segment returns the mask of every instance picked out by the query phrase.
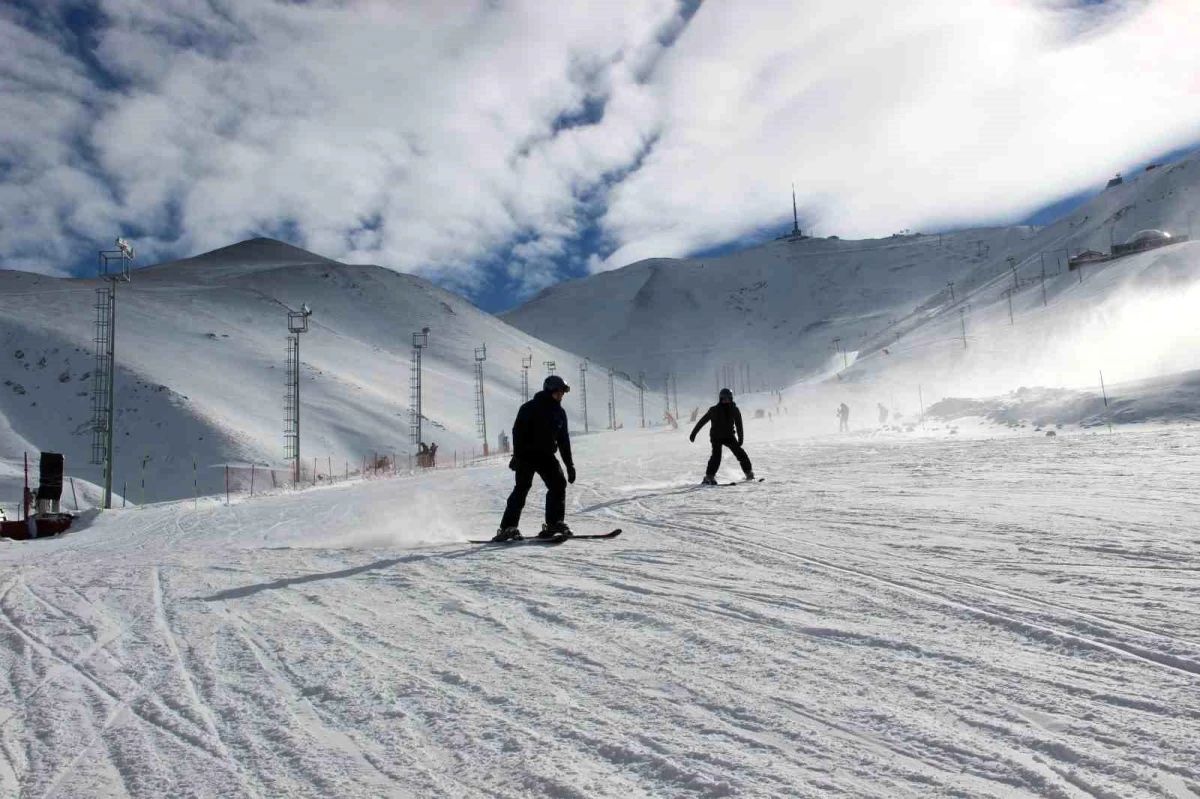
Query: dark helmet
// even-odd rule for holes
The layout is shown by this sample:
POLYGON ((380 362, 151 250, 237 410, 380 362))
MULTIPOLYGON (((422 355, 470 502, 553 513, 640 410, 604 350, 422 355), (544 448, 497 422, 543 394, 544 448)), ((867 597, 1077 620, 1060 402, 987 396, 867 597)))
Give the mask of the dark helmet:
POLYGON ((722 388, 719 393, 719 400, 729 399, 731 402, 733 399, 733 394, 731 390, 727 388, 722 388))
POLYGON ((548 392, 561 391, 568 393, 571 389, 559 375, 550 375, 545 380, 543 384, 543 390, 548 392))

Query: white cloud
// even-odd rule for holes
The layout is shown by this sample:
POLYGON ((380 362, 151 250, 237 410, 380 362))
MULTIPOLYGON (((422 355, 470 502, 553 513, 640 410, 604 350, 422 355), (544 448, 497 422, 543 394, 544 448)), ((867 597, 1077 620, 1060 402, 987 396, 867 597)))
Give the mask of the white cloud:
POLYGON ((1200 10, 1192 0, 1148 0, 1082 8, 1064 0, 945 0, 761 3, 707 0, 686 26, 675 0, 632 0, 601 4, 560 0, 278 3, 273 0, 99 0, 104 22, 95 32, 93 56, 118 78, 119 90, 96 78, 57 17, 0 16, 0 206, 0 264, 52 272, 85 258, 80 242, 106 242, 120 227, 145 229, 142 253, 199 252, 263 231, 291 229, 321 255, 421 272, 468 290, 488 280, 490 268, 531 290, 552 282, 566 257, 582 268, 609 268, 643 257, 676 255, 732 239, 783 216, 790 180, 796 179, 801 201, 828 234, 878 234, 935 220, 1000 218, 1082 187, 1135 160, 1200 138, 1200 58, 1191 43, 1200 33, 1200 10), (608 204, 601 224, 613 254, 603 259, 567 248, 595 210, 608 204), (601 123, 554 130, 554 121, 599 100, 605 107, 601 123), (603 180, 624 176, 606 195, 603 180))
POLYGON ((1058 196, 1092 186, 1132 162, 1199 139, 1200 53, 1191 44, 1200 33, 1200 5, 1190 0, 1146 0, 1085 7, 1065 0, 925 0, 902 4, 880 2, 756 4, 708 0, 673 49, 654 82, 663 122, 661 138, 643 167, 614 192, 605 223, 620 247, 604 262, 608 268, 651 256, 680 254, 731 239, 787 211, 788 184, 795 179, 801 204, 818 219, 822 234, 879 235, 936 221, 995 220, 1027 211, 1058 196))

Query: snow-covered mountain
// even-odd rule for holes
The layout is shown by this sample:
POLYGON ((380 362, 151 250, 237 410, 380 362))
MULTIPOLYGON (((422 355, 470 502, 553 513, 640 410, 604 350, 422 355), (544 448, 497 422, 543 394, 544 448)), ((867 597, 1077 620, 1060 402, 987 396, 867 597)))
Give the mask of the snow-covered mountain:
MULTIPOLYGON (((958 358, 930 357, 929 340, 944 340, 951 349, 967 313, 967 339, 1003 314, 1003 325, 1009 325, 1006 287, 1021 284, 1013 300, 1018 328, 1024 313, 1041 313, 1041 273, 1045 263, 1047 298, 1058 303, 1052 314, 1067 326, 1079 324, 1075 309, 1090 314, 1126 285, 1119 275, 1142 274, 1144 288, 1158 280, 1163 286, 1187 279, 1198 252, 1194 247, 1175 247, 1085 270, 1088 280, 1100 272, 1113 274, 1102 283, 1079 290, 1077 274, 1067 271, 1067 256, 1086 250, 1106 251, 1148 227, 1186 235, 1200 204, 1200 157, 1194 154, 1175 163, 1143 171, 1106 190, 1049 226, 978 229, 931 235, 914 234, 861 242, 830 239, 780 240, 720 258, 654 259, 549 288, 501 318, 530 334, 629 371, 676 372, 681 388, 708 397, 724 377, 719 370, 729 363, 749 366, 750 389, 856 378, 856 360, 884 349, 919 350, 927 377, 978 369, 958 358), (1168 254, 1172 261, 1166 272, 1145 271, 1168 254)), ((1026 338, 1027 354, 1039 360, 1043 341, 1026 338)), ((1129 379, 1149 375, 1129 370, 1129 379)), ((1200 366, 1200 358, 1181 368, 1200 366)), ((911 362, 907 374, 916 382, 911 362)))
MULTIPOLYGON (((193 258, 133 271, 132 281, 117 288, 116 491, 127 481, 139 500, 142 459, 147 458, 148 501, 192 494, 192 458, 197 459, 201 494, 222 489, 221 463, 282 464, 287 308, 311 307, 310 332, 302 334, 301 444, 307 473, 318 457, 318 472, 352 470, 366 454, 409 454, 411 333, 431 327, 423 362, 423 407, 426 440, 437 443, 444 459, 482 449, 475 425, 474 350, 486 344, 485 393, 488 439, 494 449, 499 432, 508 429, 521 399, 521 357, 532 355, 531 390, 539 389, 550 360, 575 388, 565 403, 576 433, 584 430, 577 357, 512 328, 459 297, 418 278, 379 267, 345 265, 276 241, 258 238, 193 258)), ((99 483, 100 468, 87 465, 91 454, 91 380, 97 279, 60 279, 5 270, 0 277, 0 492, 15 504, 23 452, 65 452, 69 473, 99 483)), ((607 427, 607 378, 598 370, 590 374, 589 429, 593 431, 607 427)), ((620 423, 637 425, 637 394, 628 381, 615 380, 620 423)), ((661 420, 660 402, 651 420, 661 420)))

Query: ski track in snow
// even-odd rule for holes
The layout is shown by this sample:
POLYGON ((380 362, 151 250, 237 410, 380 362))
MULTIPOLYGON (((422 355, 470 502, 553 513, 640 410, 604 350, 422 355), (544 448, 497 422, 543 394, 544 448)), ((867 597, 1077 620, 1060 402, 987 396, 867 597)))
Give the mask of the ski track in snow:
MULTIPOLYGON (((569 542, 560 547, 482 548, 460 543, 494 527, 512 478, 502 467, 354 484, 223 505, 206 500, 109 513, 71 536, 0 548, 0 795, 28 797, 110 796, 683 797, 903 796, 1200 797, 1200 515, 1190 489, 1200 434, 1187 428, 1127 435, 961 441, 875 439, 748 442, 763 483, 701 490, 694 485, 705 456, 673 436, 588 436, 577 444, 580 482, 571 488, 569 518, 581 532, 625 529, 616 540, 569 542), (405 523, 406 506, 439 493, 449 510, 434 533, 405 523)), ((524 521, 535 526, 543 494, 535 488, 524 521)))

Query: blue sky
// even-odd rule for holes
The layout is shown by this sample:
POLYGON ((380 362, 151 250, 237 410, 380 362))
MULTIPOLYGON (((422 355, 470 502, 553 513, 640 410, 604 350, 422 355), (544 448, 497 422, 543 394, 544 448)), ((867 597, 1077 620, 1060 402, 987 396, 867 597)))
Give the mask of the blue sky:
POLYGON ((1195 102, 1200 5, 1188 0, 1112 0, 1102 3, 1049 0, 914 0, 898 12, 823 0, 754 4, 717 0, 626 0, 619 4, 501 0, 394 3, 377 0, 207 0, 9 0, 0 14, 0 267, 67 275, 92 269, 95 251, 119 233, 136 241, 143 264, 191 255, 258 235, 277 237, 330 257, 418 273, 467 295, 487 311, 508 308, 546 285, 650 257, 716 253, 766 240, 790 227, 790 183, 796 183, 803 224, 821 235, 885 236, 894 231, 1029 220, 1041 224, 1101 189, 1108 176, 1200 142, 1200 110, 1195 102))

